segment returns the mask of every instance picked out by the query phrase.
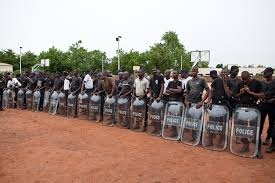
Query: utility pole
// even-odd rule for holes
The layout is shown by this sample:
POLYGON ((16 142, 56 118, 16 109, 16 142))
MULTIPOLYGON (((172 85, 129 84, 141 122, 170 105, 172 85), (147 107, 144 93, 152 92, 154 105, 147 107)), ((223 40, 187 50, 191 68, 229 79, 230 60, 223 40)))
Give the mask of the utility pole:
POLYGON ((122 37, 123 36, 118 36, 117 38, 116 36, 116 40, 118 43, 118 52, 117 50, 118 58, 118 70, 120 70, 120 53, 119 42, 122 37))
POLYGON ((21 51, 22 47, 20 45, 20 75, 22 72, 22 55, 21 51))

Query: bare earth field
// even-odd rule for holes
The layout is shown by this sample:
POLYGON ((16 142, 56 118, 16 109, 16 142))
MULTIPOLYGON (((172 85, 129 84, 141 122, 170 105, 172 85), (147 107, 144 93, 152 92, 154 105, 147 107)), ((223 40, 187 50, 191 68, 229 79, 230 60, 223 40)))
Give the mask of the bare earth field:
POLYGON ((275 182, 275 153, 271 154, 264 153, 264 160, 243 158, 233 155, 228 150, 224 152, 216 152, 207 150, 201 147, 193 147, 155 137, 150 136, 145 133, 140 133, 114 127, 107 127, 92 122, 55 116, 40 112, 40 113, 10 109, 0 113, 0 183, 73 183, 114 182, 150 182, 154 183, 181 182, 209 182, 213 183, 218 182, 238 182, 256 183, 275 182))

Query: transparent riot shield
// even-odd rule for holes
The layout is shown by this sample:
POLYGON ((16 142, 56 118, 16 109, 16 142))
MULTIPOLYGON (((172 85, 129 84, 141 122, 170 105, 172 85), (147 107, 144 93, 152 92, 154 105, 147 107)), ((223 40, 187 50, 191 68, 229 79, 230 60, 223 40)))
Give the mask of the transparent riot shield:
POLYGON ((147 133, 151 134, 152 135, 161 136, 162 127, 164 118, 164 103, 161 101, 158 102, 155 98, 149 107, 148 112, 148 120, 147 133))
POLYGON ((195 146, 199 144, 200 143, 202 128, 203 122, 203 118, 204 108, 202 107, 197 109, 196 106, 197 105, 193 103, 190 105, 191 106, 187 108, 185 116, 182 130, 181 141, 186 144, 195 146))
POLYGON ((32 110, 36 112, 39 111, 40 100, 41 94, 39 90, 36 90, 33 95, 33 108, 32 106, 33 109, 32 110))
POLYGON ((33 100, 33 92, 32 91, 28 89, 26 92, 26 106, 27 110, 32 110, 33 100))
POLYGON ((54 91, 51 96, 50 100, 49 109, 49 113, 53 115, 55 115, 57 113, 58 103, 58 99, 59 93, 56 91, 54 91))
POLYGON ((133 101, 132 106, 131 117, 131 121, 130 128, 135 131, 141 131, 141 132, 145 131, 145 121, 146 105, 147 105, 145 100, 143 99, 139 99, 137 96, 133 101))
POLYGON ((77 96, 75 94, 71 93, 68 97, 67 102, 67 117, 69 117, 73 118, 77 117, 77 111, 75 110, 77 110, 76 106, 77 108, 76 104, 77 106, 77 96))
POLYGON ((111 125, 115 123, 115 114, 116 110, 115 112, 116 106, 116 100, 114 96, 110 98, 107 96, 104 104, 103 119, 103 123, 101 124, 106 125, 111 125))
POLYGON ((78 99, 77 112, 78 110, 78 118, 81 119, 88 119, 88 113, 89 109, 88 111, 89 101, 89 96, 85 93, 81 94, 79 94, 78 99))
POLYGON ((7 89, 4 89, 3 93, 2 106, 3 108, 7 108, 8 106, 8 94, 7 89))
POLYGON ((20 109, 24 109, 25 105, 24 107, 25 92, 23 88, 20 88, 17 93, 17 108, 20 109))
POLYGON ((162 128, 162 136, 164 139, 173 140, 179 140, 181 135, 181 131, 184 113, 185 112, 185 108, 183 104, 184 103, 171 101, 166 104, 165 111, 164 120, 162 128))
POLYGON ((259 139, 260 119, 261 116, 259 111, 258 110, 254 108, 244 107, 237 107, 234 111, 233 113, 232 122, 231 132, 230 147, 231 152, 236 155, 244 157, 248 157, 252 158, 255 157, 258 152, 259 139), (237 142, 237 139, 240 139, 240 141, 237 142))
POLYGON ((15 93, 12 89, 7 89, 8 101, 8 108, 14 108, 15 100, 14 101, 15 93))
POLYGON ((131 117, 130 116, 130 107, 131 101, 130 103, 130 98, 124 97, 119 97, 117 103, 117 126, 121 128, 129 128, 130 126, 131 117))
POLYGON ((66 96, 64 92, 60 92, 58 99, 59 106, 58 107, 58 114, 62 116, 66 116, 67 115, 67 111, 66 100, 67 102, 66 96))
POLYGON ((94 121, 99 122, 101 119, 100 113, 101 109, 101 97, 98 95, 93 94, 90 99, 89 104, 89 108, 88 119, 94 121))
POLYGON ((47 90, 46 90, 44 95, 43 106, 43 111, 45 112, 49 112, 50 100, 51 96, 51 92, 47 90))
POLYGON ((202 143, 203 147, 207 149, 221 151, 225 150, 227 146, 228 134, 229 111, 227 107, 222 105, 212 105, 211 107, 205 110, 204 119, 203 131, 202 136, 202 143))

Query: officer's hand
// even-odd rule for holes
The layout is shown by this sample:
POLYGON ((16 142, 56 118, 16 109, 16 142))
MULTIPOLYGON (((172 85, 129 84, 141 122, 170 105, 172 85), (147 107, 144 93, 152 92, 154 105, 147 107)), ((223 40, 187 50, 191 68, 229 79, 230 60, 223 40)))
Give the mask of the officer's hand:
POLYGON ((243 88, 241 90, 240 88, 240 93, 243 94, 244 94, 246 90, 247 89, 243 88))
POLYGON ((198 104, 197 102, 196 108, 199 109, 203 104, 203 102, 199 102, 198 104))
POLYGON ((185 106, 188 107, 190 106, 190 102, 185 101, 185 106))
POLYGON ((212 110, 212 102, 208 102, 205 104, 205 108, 207 108, 211 110, 212 110))

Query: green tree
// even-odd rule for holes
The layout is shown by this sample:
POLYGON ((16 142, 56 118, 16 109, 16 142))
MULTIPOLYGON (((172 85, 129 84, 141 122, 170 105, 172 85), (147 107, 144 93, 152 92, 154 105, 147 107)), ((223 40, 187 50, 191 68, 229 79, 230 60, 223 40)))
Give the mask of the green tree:
POLYGON ((49 59, 50 61, 50 65, 49 67, 45 67, 45 70, 51 72, 60 72, 68 70, 72 70, 72 66, 69 61, 68 56, 66 53, 64 53, 60 50, 54 47, 51 48, 50 47, 48 51, 43 51, 39 54, 38 58, 38 62, 36 63, 40 63, 40 60, 43 59, 49 59))
POLYGON ((19 58, 16 54, 12 49, 6 49, 8 50, 4 50, 0 51, 0 62, 5 63, 12 65, 13 65, 13 70, 19 70, 19 58))
POLYGON ((37 55, 36 55, 30 51, 28 51, 23 54, 21 60, 22 58, 22 63, 21 61, 22 67, 22 71, 29 70, 31 70, 31 67, 35 65, 38 61, 39 62, 37 59, 37 55))
POLYGON ((218 64, 217 63, 216 68, 223 68, 223 64, 218 64))
POLYGON ((150 49, 147 53, 148 61, 148 66, 150 70, 154 65, 158 68, 163 72, 165 70, 169 68, 173 68, 179 70, 181 65, 181 59, 183 68, 188 69, 191 67, 190 58, 189 54, 187 53, 184 46, 180 42, 176 33, 172 31, 169 31, 164 34, 161 39, 161 43, 157 43, 150 47, 150 49))

